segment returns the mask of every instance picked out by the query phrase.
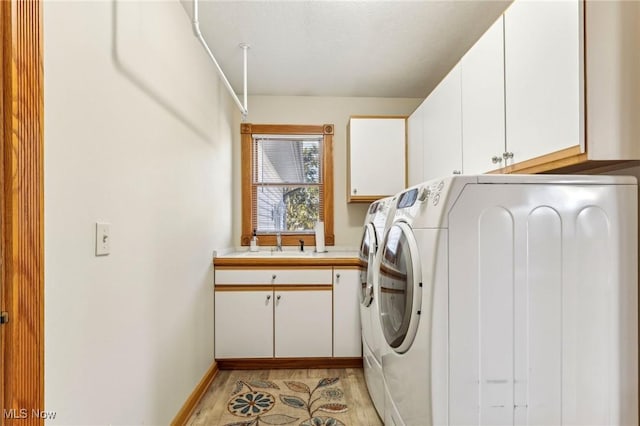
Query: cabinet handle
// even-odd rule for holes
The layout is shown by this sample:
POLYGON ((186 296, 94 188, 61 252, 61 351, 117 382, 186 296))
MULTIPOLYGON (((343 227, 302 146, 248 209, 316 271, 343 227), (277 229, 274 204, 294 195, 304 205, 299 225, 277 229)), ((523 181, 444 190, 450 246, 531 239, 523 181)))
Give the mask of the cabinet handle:
POLYGON ((514 157, 514 153, 512 152, 505 152, 503 153, 503 157, 506 161, 508 159, 512 159, 514 157))
POLYGON ((453 173, 455 175, 461 175, 461 171, 459 170, 453 170, 452 174, 453 173))
POLYGON ((492 163, 497 164, 497 163, 501 163, 503 160, 501 157, 497 156, 493 156, 491 160, 492 160, 492 163))

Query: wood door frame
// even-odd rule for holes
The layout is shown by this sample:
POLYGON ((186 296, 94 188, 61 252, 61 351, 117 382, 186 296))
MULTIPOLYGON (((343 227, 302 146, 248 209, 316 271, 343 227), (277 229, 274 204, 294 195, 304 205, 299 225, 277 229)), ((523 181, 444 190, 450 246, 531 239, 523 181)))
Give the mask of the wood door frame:
POLYGON ((42 4, 40 0, 0 0, 0 56, 2 67, 0 79, 0 193, 2 201, 0 208, 2 246, 0 268, 2 297, 0 301, 0 309, 9 313, 9 323, 0 326, 1 352, 4 370, 0 370, 2 410, 0 414, 0 425, 44 425, 44 419, 31 410, 44 410, 44 213, 43 136, 44 132, 42 4))

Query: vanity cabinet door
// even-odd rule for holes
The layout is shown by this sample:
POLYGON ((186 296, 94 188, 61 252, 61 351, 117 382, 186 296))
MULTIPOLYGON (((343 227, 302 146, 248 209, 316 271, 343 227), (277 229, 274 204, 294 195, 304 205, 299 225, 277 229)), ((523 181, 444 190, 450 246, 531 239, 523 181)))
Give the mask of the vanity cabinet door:
POLYGON ((215 291, 215 358, 269 358, 273 356, 273 290, 253 290, 251 291, 215 291))
POLYGON ((332 294, 331 287, 322 290, 278 290, 274 292, 275 298, 274 319, 275 329, 275 357, 332 357, 332 294))
POLYGON ((334 271, 333 300, 333 322, 334 326, 333 347, 333 357, 358 357, 362 356, 362 345, 360 319, 359 293, 360 277, 358 269, 336 269, 334 271))

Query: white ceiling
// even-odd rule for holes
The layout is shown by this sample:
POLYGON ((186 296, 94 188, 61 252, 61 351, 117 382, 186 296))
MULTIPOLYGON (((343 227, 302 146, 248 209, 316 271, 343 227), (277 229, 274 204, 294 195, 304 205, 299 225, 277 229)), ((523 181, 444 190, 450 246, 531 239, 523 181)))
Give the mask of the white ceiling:
POLYGON ((357 1, 204 1, 200 0, 200 29, 236 92, 242 95, 242 50, 239 43, 249 43, 249 95, 276 95, 404 97, 424 98, 508 6, 509 0, 491 1, 487 0, 357 1))

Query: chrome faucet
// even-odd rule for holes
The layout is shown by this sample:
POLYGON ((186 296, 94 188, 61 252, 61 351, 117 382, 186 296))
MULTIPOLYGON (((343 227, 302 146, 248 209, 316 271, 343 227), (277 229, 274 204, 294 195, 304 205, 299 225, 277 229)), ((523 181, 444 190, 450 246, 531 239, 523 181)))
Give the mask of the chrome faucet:
POLYGON ((281 234, 279 231, 276 235, 276 251, 282 251, 282 239, 281 234))

